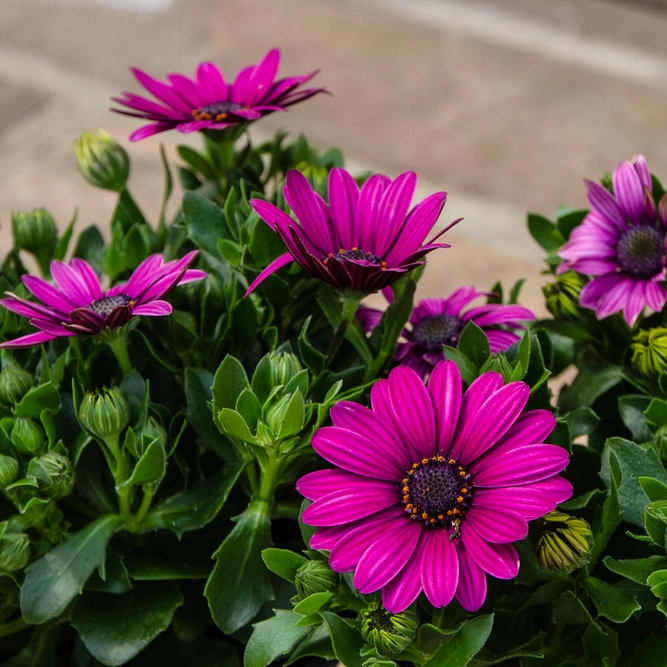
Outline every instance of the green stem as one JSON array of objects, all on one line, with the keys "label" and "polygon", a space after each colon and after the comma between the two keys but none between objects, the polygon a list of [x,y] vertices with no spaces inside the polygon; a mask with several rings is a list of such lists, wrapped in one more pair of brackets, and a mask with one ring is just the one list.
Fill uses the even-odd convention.
[{"label": "green stem", "polygon": [[132,371],[132,367],[127,348],[127,334],[124,329],[114,330],[113,334],[108,334],[105,339],[115,355],[124,376],[126,376]]},{"label": "green stem", "polygon": [[29,624],[21,617],[9,623],[4,624],[0,626],[0,638],[15,634],[19,632],[28,628]]},{"label": "green stem", "polygon": [[325,354],[324,369],[327,368],[335,355],[343,340],[347,331],[349,325],[353,320],[361,300],[361,295],[342,295],[343,303],[341,317],[333,337]]},{"label": "green stem", "polygon": [[277,456],[276,452],[270,451],[268,454],[268,460],[262,472],[257,498],[271,505],[272,504],[275,491],[280,481],[280,475],[282,468],[282,460]]},{"label": "green stem", "polygon": [[139,508],[135,516],[135,521],[137,525],[141,525],[142,522],[148,512],[150,508],[151,504],[155,492],[155,488],[153,484],[144,486],[144,494]]},{"label": "green stem", "polygon": [[104,441],[111,453],[115,461],[114,469],[112,470],[119,502],[119,512],[126,522],[131,519],[130,500],[131,487],[124,485],[128,477],[127,464],[126,457],[120,446],[118,435],[114,435],[107,437]]}]

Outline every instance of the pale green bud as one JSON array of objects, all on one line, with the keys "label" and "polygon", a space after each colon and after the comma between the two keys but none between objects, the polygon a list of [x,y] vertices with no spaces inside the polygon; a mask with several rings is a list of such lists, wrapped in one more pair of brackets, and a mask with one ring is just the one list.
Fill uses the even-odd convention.
[{"label": "pale green bud", "polygon": [[268,409],[266,413],[266,424],[275,435],[279,432],[285,412],[291,398],[291,395],[286,395],[281,398]]},{"label": "pale green bud", "polygon": [[540,533],[535,546],[536,555],[541,566],[546,572],[557,571],[563,574],[568,574],[574,570],[588,563],[593,542],[593,535],[589,525],[585,520],[557,511],[553,511],[541,518],[538,522]]},{"label": "pale green bud", "polygon": [[17,460],[13,456],[3,455],[0,454],[0,490],[3,490],[17,478],[19,467]]},{"label": "pale green bud", "polygon": [[31,547],[29,537],[23,533],[5,533],[0,540],[0,570],[15,571],[23,569],[28,563],[30,559],[30,551]]},{"label": "pale green bud", "polygon": [[361,612],[362,618],[361,632],[364,639],[382,654],[392,654],[399,653],[407,648],[415,636],[418,625],[417,616],[411,611],[405,611],[398,614],[391,614],[378,602],[371,602],[367,608]]},{"label": "pale green bud", "polygon": [[89,432],[103,440],[112,437],[118,437],[123,430],[129,423],[131,415],[128,404],[121,390],[113,387],[97,392],[91,392],[84,398],[80,406],[79,415],[82,424]]},{"label": "pale green bud", "polygon": [[274,386],[281,385],[285,385],[296,375],[303,369],[299,360],[293,353],[287,352],[273,352],[270,357],[272,376]]},{"label": "pale green bud", "polygon": [[316,593],[331,591],[335,590],[338,585],[339,575],[331,570],[327,564],[321,561],[308,561],[301,566],[297,571],[295,578],[295,584],[299,597],[302,599]]},{"label": "pale green bud", "polygon": [[32,477],[38,481],[38,490],[49,497],[57,500],[70,494],[74,484],[75,475],[70,460],[64,455],[54,452],[49,452],[43,456],[30,460],[27,470],[27,477]]},{"label": "pale green bud", "polygon": [[15,419],[11,432],[11,439],[18,452],[25,454],[34,454],[38,453],[45,441],[45,435],[43,430],[33,419],[20,417]]},{"label": "pale green bud", "polygon": [[136,434],[136,454],[139,458],[151,443],[156,440],[161,444],[164,449],[167,449],[168,438],[165,429],[152,417],[148,417],[142,428]]},{"label": "pale green bud", "polygon": [[32,253],[37,256],[45,256],[50,258],[57,241],[57,231],[55,223],[50,214],[45,209],[41,208],[27,213],[12,214],[12,228],[16,247]]},{"label": "pale green bud", "polygon": [[546,301],[546,307],[553,316],[558,319],[569,319],[577,317],[580,313],[579,298],[579,294],[584,285],[585,281],[580,275],[573,271],[569,271],[556,277],[555,282],[547,284],[542,288]]},{"label": "pale green bud", "polygon": [[6,366],[0,373],[0,399],[5,404],[11,406],[16,405],[23,397],[33,385],[33,379],[30,373],[17,366]]},{"label": "pale green bud", "polygon": [[648,377],[660,375],[667,370],[667,329],[662,327],[639,331],[633,338],[632,349],[633,353],[631,361],[634,367],[644,375]]},{"label": "pale green bud", "polygon": [[125,150],[104,130],[98,129],[97,133],[83,132],[80,139],[74,141],[75,153],[79,169],[86,180],[93,185],[108,190],[119,192],[125,187],[129,176],[129,159]]}]

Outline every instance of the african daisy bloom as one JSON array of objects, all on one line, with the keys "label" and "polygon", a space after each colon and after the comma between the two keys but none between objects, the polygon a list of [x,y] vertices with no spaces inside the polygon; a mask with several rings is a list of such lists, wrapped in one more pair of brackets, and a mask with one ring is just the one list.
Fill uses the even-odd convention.
[{"label": "african daisy bloom", "polygon": [[127,283],[116,285],[107,291],[103,291],[98,278],[91,266],[82,259],[74,258],[68,264],[54,260],[50,266],[55,285],[37,277],[28,275],[21,277],[25,287],[43,303],[30,301],[8,292],[8,298],[0,300],[0,304],[9,310],[27,318],[40,331],[0,344],[4,348],[26,347],[46,342],[61,336],[92,335],[122,327],[134,316],[163,316],[172,313],[172,306],[162,299],[174,286],[206,278],[206,272],[187,268],[196,258],[198,251],[192,251],[180,259],[165,262],[162,254],[154,254],[145,259],[133,273]]},{"label": "african daisy bloom", "polygon": [[428,197],[408,212],[416,185],[416,173],[405,172],[394,180],[379,174],[371,176],[360,189],[351,175],[344,169],[334,167],[329,174],[328,185],[329,205],[324,201],[300,172],[293,170],[288,172],[284,189],[285,199],[296,216],[296,221],[279,208],[265,201],[255,199],[250,202],[260,217],[276,231],[288,250],[264,269],[249,287],[246,295],[253,291],[266,277],[292,261],[296,261],[304,270],[340,291],[367,294],[387,287],[409,271],[420,265],[424,256],[434,249],[450,245],[433,243],[441,232],[424,246],[424,239],[434,225],[445,203],[446,192],[438,192]]},{"label": "african daisy bloom", "polygon": [[140,69],[131,68],[132,72],[141,85],[159,101],[154,101],[130,92],[122,92],[123,97],[111,98],[117,103],[132,110],[111,109],[116,112],[150,121],[130,135],[130,141],[137,141],[160,132],[175,128],[184,134],[204,130],[223,130],[231,126],[250,122],[275,111],[281,111],[326,90],[322,88],[299,89],[318,72],[275,80],[280,60],[280,51],[272,48],[258,64],[249,66],[241,70],[233,83],[227,83],[221,70],[213,62],[204,62],[198,66],[195,79],[191,79],[181,74],[169,74],[167,82],[159,81]]},{"label": "african daisy bloom", "polygon": [[531,389],[523,381],[504,385],[500,374],[486,371],[464,392],[457,364],[443,360],[433,370],[427,388],[413,370],[401,365],[372,387],[370,409],[351,402],[340,402],[330,410],[334,426],[319,429],[312,438],[313,449],[336,468],[308,473],[297,482],[297,489],[313,503],[303,512],[303,522],[318,527],[309,547],[330,552],[329,563],[334,572],[354,571],[354,585],[362,595],[382,590],[382,602],[391,614],[404,610],[423,592],[435,607],[444,607],[455,597],[468,612],[479,609],[486,598],[486,573],[501,580],[516,577],[520,558],[511,543],[527,536],[529,520],[540,518],[572,495],[572,485],[557,474],[568,465],[568,453],[561,447],[543,443],[555,426],[555,418],[548,410],[523,411]]},{"label": "african daisy bloom", "polygon": [[[488,337],[492,355],[505,350],[521,338],[515,331],[526,330],[521,322],[535,320],[535,315],[531,310],[520,305],[486,304],[463,311],[475,299],[489,295],[489,293],[479,292],[472,286],[463,286],[446,298],[429,298],[421,300],[414,309],[409,319],[409,326],[403,330],[402,335],[406,342],[398,344],[395,356],[397,361],[410,367],[425,379],[436,364],[444,359],[443,345],[456,347],[460,336],[467,323],[471,321],[481,328]],[[372,330],[379,322],[383,314],[379,309],[361,308],[356,313],[366,332]]]},{"label": "african daisy bloom", "polygon": [[659,313],[667,300],[665,261],[665,237],[667,226],[667,199],[663,197],[657,207],[652,194],[651,174],[644,156],[636,155],[632,162],[624,161],[616,167],[612,176],[613,194],[597,183],[587,180],[588,198],[592,207],[580,226],[574,229],[568,241],[558,253],[565,261],[559,268],[559,273],[569,269],[594,277],[580,292],[580,303],[583,307],[595,310],[597,318],[601,319],[622,310],[627,324],[632,327],[646,305]]}]

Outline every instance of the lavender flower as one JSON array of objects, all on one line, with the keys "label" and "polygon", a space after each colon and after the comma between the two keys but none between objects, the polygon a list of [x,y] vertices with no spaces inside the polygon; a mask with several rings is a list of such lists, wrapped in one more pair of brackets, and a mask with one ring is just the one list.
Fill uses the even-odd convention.
[{"label": "lavender flower", "polygon": [[9,310],[27,318],[39,331],[14,340],[1,343],[0,347],[13,348],[35,345],[63,336],[88,335],[98,334],[105,330],[122,327],[134,316],[163,316],[172,313],[171,305],[162,299],[174,286],[206,278],[206,272],[187,268],[194,260],[199,251],[192,251],[179,260],[165,262],[161,254],[150,255],[134,272],[127,282],[103,291],[98,278],[91,266],[83,260],[74,257],[68,264],[58,261],[51,262],[51,272],[56,286],[35,276],[26,275],[21,279],[29,291],[43,303],[38,303],[27,300],[8,292],[9,298],[0,300],[0,304]]},{"label": "lavender flower", "polygon": [[363,595],[382,589],[382,602],[391,614],[405,610],[423,590],[433,606],[444,607],[455,597],[468,612],[479,609],[486,598],[486,573],[503,580],[517,576],[520,558],[511,543],[527,536],[529,520],[540,518],[572,495],[572,485],[557,474],[568,465],[568,453],[561,447],[542,443],[554,428],[555,419],[547,409],[523,412],[531,389],[521,381],[504,385],[498,372],[483,373],[463,395],[459,370],[454,362],[442,361],[433,369],[427,388],[415,372],[404,366],[394,369],[387,380],[376,382],[371,393],[371,410],[351,402],[340,402],[330,410],[334,426],[319,429],[311,440],[315,451],[337,468],[308,473],[297,482],[297,489],[313,502],[303,513],[304,523],[319,527],[310,542],[311,548],[330,551],[329,563],[334,572],[354,571],[354,585]]},{"label": "lavender flower", "polygon": [[667,227],[667,200],[664,196],[657,207],[652,194],[651,174],[644,156],[636,155],[631,162],[625,161],[618,165],[612,175],[613,194],[597,183],[587,180],[588,196],[592,208],[580,226],[573,231],[568,241],[559,252],[559,256],[565,260],[559,268],[559,274],[570,269],[594,277],[581,291],[580,302],[583,307],[595,310],[597,318],[601,319],[622,310],[627,324],[632,327],[646,305],[659,313],[667,300],[665,261],[665,235]]},{"label": "lavender flower", "polygon": [[266,277],[292,261],[296,261],[304,270],[341,291],[367,294],[387,287],[409,271],[420,265],[424,256],[433,249],[449,245],[433,243],[440,233],[425,245],[424,240],[438,218],[446,199],[446,192],[434,193],[408,212],[416,185],[416,174],[407,171],[393,180],[383,175],[372,175],[360,190],[352,176],[345,169],[333,168],[328,181],[329,205],[315,192],[305,177],[295,169],[288,172],[284,192],[285,199],[297,217],[297,222],[274,205],[262,200],[251,200],[251,204],[263,220],[277,232],[288,250],[263,270],[250,286],[246,294],[253,291]]},{"label": "lavender flower", "polygon": [[168,82],[159,81],[140,69],[130,69],[137,79],[159,102],[154,101],[130,92],[122,92],[123,97],[113,98],[115,102],[132,110],[111,109],[119,113],[151,121],[132,133],[129,138],[134,141],[174,128],[183,133],[205,130],[221,130],[234,125],[250,122],[275,111],[282,111],[294,104],[326,91],[322,88],[298,89],[318,72],[312,72],[306,75],[275,80],[280,60],[280,51],[272,48],[258,64],[249,66],[241,70],[233,83],[227,83],[221,71],[214,63],[204,62],[198,66],[195,80],[180,74],[167,75]]}]

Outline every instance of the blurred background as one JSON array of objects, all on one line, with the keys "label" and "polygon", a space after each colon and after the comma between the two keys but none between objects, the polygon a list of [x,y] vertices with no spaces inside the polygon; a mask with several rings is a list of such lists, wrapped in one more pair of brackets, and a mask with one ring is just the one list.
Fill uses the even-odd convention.
[{"label": "blurred background", "polygon": [[583,178],[597,179],[622,160],[644,152],[653,171],[667,180],[667,39],[667,0],[169,0],[0,0],[0,252],[10,247],[11,213],[45,206],[64,228],[78,206],[79,230],[94,221],[106,226],[116,197],[86,184],[77,172],[71,142],[83,130],[106,129],[129,150],[133,168],[129,186],[150,219],[157,219],[163,186],[158,147],[161,141],[173,162],[177,143],[197,143],[197,136],[167,132],[130,145],[126,138],[139,125],[136,120],[108,112],[111,97],[123,90],[140,91],[127,67],[139,66],[159,78],[172,71],[192,75],[198,62],[213,59],[230,79],[244,65],[255,63],[274,45],[282,48],[281,76],[321,69],[313,84],[327,87],[334,96],[320,96],[254,124],[253,133],[260,140],[282,127],[295,135],[302,131],[320,148],[340,146],[353,170],[373,169],[393,176],[408,169],[418,172],[420,197],[442,188],[450,194],[439,224],[461,216],[466,219],[445,237],[454,247],[431,254],[419,296],[443,296],[464,283],[488,289],[499,277],[508,288],[518,277],[528,278],[521,301],[542,313],[542,252],[529,236],[524,223],[527,210],[552,216],[557,205],[586,206]]}]

